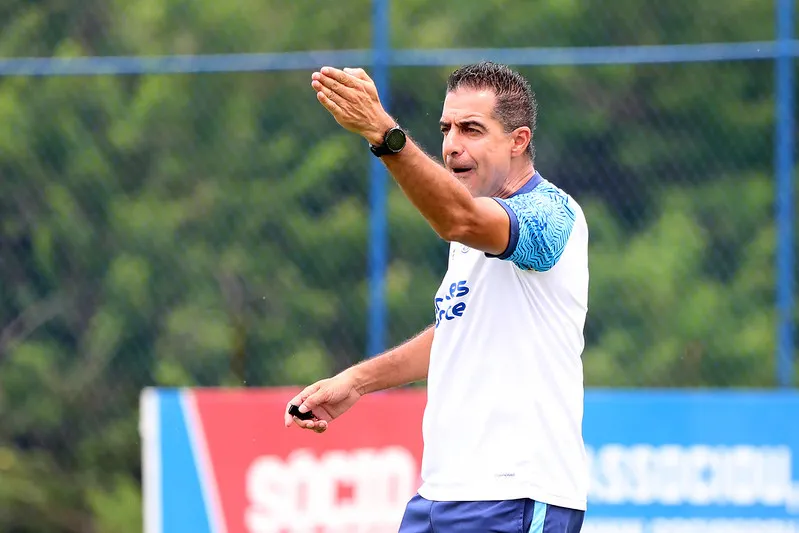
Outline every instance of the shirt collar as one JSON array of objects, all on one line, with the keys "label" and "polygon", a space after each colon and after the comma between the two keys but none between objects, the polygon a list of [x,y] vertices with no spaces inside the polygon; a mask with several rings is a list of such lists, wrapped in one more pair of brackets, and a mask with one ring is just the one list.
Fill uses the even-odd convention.
[{"label": "shirt collar", "polygon": [[536,188],[543,180],[542,176],[536,171],[530,179],[516,191],[509,196],[512,197],[530,192]]}]

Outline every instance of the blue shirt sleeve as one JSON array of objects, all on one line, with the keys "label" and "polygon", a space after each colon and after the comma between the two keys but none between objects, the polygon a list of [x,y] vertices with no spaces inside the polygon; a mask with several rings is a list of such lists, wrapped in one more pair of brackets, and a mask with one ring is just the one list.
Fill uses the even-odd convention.
[{"label": "blue shirt sleeve", "polygon": [[510,237],[508,246],[504,253],[496,256],[485,254],[491,257],[497,257],[504,260],[510,260],[522,269],[542,272],[550,270],[559,261],[575,223],[575,213],[566,194],[554,187],[542,185],[530,192],[506,199],[494,198],[506,211],[510,218]]}]

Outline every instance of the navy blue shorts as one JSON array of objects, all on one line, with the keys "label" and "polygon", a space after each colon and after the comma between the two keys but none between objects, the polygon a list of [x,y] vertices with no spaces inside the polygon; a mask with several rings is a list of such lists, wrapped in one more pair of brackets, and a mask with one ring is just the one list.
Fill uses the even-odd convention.
[{"label": "navy blue shorts", "polygon": [[582,527],[585,511],[564,508],[524,499],[501,501],[432,502],[423,498],[417,494],[408,502],[399,533],[579,533]]}]

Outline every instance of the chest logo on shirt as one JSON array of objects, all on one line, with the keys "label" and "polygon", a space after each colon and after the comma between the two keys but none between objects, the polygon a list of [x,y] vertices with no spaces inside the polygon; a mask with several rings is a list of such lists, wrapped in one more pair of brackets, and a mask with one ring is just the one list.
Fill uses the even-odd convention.
[{"label": "chest logo on shirt", "polygon": [[445,321],[451,321],[463,315],[466,309],[466,302],[462,299],[471,291],[467,284],[467,280],[460,281],[451,283],[443,295],[436,295],[435,300],[436,321],[435,326],[437,329],[441,323]]}]

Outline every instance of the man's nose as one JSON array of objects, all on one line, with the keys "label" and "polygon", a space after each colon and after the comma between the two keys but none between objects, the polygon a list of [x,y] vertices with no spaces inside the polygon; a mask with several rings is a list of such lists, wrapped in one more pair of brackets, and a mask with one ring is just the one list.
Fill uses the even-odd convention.
[{"label": "man's nose", "polygon": [[456,156],[461,154],[463,150],[462,144],[459,137],[455,131],[451,130],[444,135],[443,144],[443,148],[444,156]]}]

